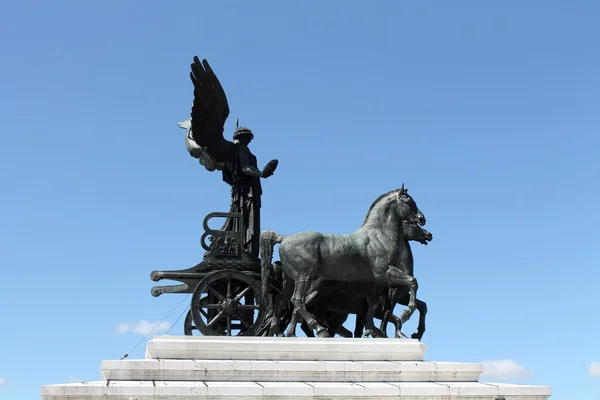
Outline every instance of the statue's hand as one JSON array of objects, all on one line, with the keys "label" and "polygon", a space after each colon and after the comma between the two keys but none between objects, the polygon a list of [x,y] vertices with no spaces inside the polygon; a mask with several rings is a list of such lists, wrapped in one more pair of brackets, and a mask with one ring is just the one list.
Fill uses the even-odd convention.
[{"label": "statue's hand", "polygon": [[273,175],[278,165],[278,160],[274,159],[276,160],[273,160],[269,161],[263,170],[262,175],[263,178],[267,178]]}]

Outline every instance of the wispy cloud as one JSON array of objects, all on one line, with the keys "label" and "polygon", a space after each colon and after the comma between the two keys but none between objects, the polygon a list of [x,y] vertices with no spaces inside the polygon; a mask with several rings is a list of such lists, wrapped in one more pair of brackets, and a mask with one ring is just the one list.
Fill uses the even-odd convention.
[{"label": "wispy cloud", "polygon": [[600,379],[600,361],[595,361],[590,364],[589,369],[590,375],[593,377],[599,377]]},{"label": "wispy cloud", "polygon": [[4,386],[5,384],[6,386],[6,379],[2,377],[0,377],[0,387]]},{"label": "wispy cloud", "polygon": [[117,324],[116,331],[118,333],[134,333],[139,334],[146,335],[152,332],[157,333],[163,331],[167,331],[172,327],[169,323],[165,321],[161,322],[151,322],[144,320],[140,321],[131,323],[121,323]]},{"label": "wispy cloud", "polygon": [[513,360],[497,360],[493,361],[484,361],[483,364],[484,370],[482,374],[493,379],[506,380],[513,380],[530,378],[534,375],[532,372]]}]

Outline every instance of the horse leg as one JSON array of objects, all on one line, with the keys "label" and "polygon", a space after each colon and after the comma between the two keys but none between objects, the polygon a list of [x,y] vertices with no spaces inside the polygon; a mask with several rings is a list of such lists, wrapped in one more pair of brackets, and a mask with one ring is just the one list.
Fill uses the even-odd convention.
[{"label": "horse leg", "polygon": [[298,308],[297,306],[296,308],[296,302],[295,302],[292,297],[292,301],[294,305],[293,307],[293,311],[290,323],[287,330],[286,335],[288,337],[296,337],[295,331],[300,315]]},{"label": "horse leg", "polygon": [[347,338],[352,338],[353,334],[348,329],[343,326],[344,323],[347,319],[349,313],[340,313],[331,311],[327,313],[326,324],[333,328],[334,333]]},{"label": "horse leg", "polygon": [[[419,312],[419,320],[418,324],[417,331],[411,335],[411,338],[421,340],[422,337],[426,329],[425,325],[427,310],[427,306],[425,302],[418,299],[415,299],[416,303],[416,308]],[[394,303],[404,305],[408,305],[409,301],[409,297],[407,292],[403,289],[397,288],[393,288],[394,292],[392,298]],[[389,316],[396,327],[397,333],[396,337],[407,337],[400,332],[402,325],[400,319],[395,316],[392,314]]]},{"label": "horse leg", "polygon": [[[284,314],[284,311],[287,305],[289,305],[295,286],[295,282],[290,279],[284,279],[284,286],[281,292],[277,295],[271,319],[270,329],[269,336],[277,335],[278,336],[283,336],[283,333],[279,325]],[[293,320],[293,314],[292,317]]]},{"label": "horse leg", "polygon": [[326,310],[321,314],[323,315],[316,314],[312,312],[311,313],[317,321],[323,321],[324,325],[327,330],[330,337],[335,337],[336,334],[338,334],[337,329],[338,327],[337,320],[333,319],[336,317],[332,313]]},{"label": "horse leg", "polygon": [[311,329],[310,328],[307,323],[303,320],[301,323],[301,327],[302,331],[306,334],[307,337],[315,337],[313,330]]},{"label": "horse leg", "polygon": [[384,322],[386,326],[390,322],[394,323],[395,331],[395,338],[406,338],[406,336],[401,332],[402,326],[401,320],[393,314],[396,304],[408,305],[408,293],[406,288],[390,288],[388,292],[388,302],[387,307],[385,311],[382,323]]},{"label": "horse leg", "polygon": [[384,307],[383,312],[382,326],[382,330],[384,329],[383,326],[388,326],[386,325],[390,322],[390,318],[393,312],[396,302],[395,298],[396,292],[397,289],[389,288],[388,291],[387,298],[387,302]]},{"label": "horse leg", "polygon": [[[313,330],[309,327],[306,321],[302,320],[300,327],[307,337],[315,337]],[[318,310],[319,305],[317,303],[316,305],[311,305],[309,308],[311,313],[317,312],[314,310]]]},{"label": "horse leg", "polygon": [[400,318],[400,321],[403,325],[412,315],[416,308],[416,296],[418,288],[417,280],[413,277],[394,266],[390,266],[386,272],[385,277],[391,285],[398,286],[407,286],[409,289],[409,299],[407,309],[403,311]]},{"label": "horse leg", "polygon": [[365,324],[365,315],[363,314],[356,314],[356,319],[354,335],[355,338],[362,337]]},{"label": "horse leg", "polygon": [[407,338],[407,336],[402,333],[401,330],[402,326],[401,319],[397,317],[392,313],[390,313],[388,317],[390,322],[394,323],[395,329],[395,338]]},{"label": "horse leg", "polygon": [[380,328],[379,329],[383,332],[387,332],[387,325],[389,322],[390,316],[389,318],[390,312],[390,311],[386,309],[387,310],[383,313],[383,317],[380,324]]},{"label": "horse leg", "polygon": [[369,336],[378,337],[386,337],[383,332],[376,327],[373,320],[375,313],[377,309],[380,305],[381,299],[381,292],[384,286],[380,284],[374,284],[372,290],[372,292],[368,299],[368,306],[366,315],[365,320],[365,326],[366,330],[364,333],[365,337]]},{"label": "horse leg", "polygon": [[336,328],[335,332],[341,336],[345,338],[352,338],[354,334],[342,325],[340,325]]},{"label": "horse leg", "polygon": [[[309,295],[313,293],[312,300],[312,304],[308,307],[308,295],[306,299],[307,308],[308,312],[313,315],[316,319],[321,321],[326,320],[326,313],[329,306],[329,298],[321,293],[317,293],[313,291],[314,283],[309,291]],[[305,333],[309,337],[315,337],[313,330],[309,326],[303,319],[301,323],[301,328]],[[329,329],[330,336],[335,336],[335,330]]]},{"label": "horse leg", "polygon": [[383,296],[381,312],[381,321],[380,330],[385,333],[387,332],[387,326],[390,319],[390,315],[392,315],[395,304],[393,296],[394,292],[392,291],[394,290],[389,288],[383,291]]},{"label": "horse leg", "polygon": [[[420,340],[425,332],[425,318],[427,311],[427,307],[426,303],[416,298],[416,308],[419,312],[419,324],[418,322],[417,332],[413,333],[410,338]],[[408,338],[401,331],[402,324],[401,319],[392,314],[389,317],[391,322],[395,325],[396,331],[396,338]],[[398,304],[406,305],[408,302],[406,298],[404,298],[403,301],[398,302]]]},{"label": "horse leg", "polygon": [[[291,299],[293,306],[293,311],[290,323],[286,332],[286,336],[291,337],[296,337],[295,331],[298,320],[301,315],[298,307],[299,300],[297,299],[302,297],[300,293],[305,291],[306,283],[306,279],[301,280],[296,280],[293,295]],[[312,326],[311,328],[309,324],[309,326],[312,331]],[[306,321],[303,322],[307,323]]]},{"label": "horse leg", "polygon": [[292,320],[288,328],[287,335],[289,337],[295,337],[295,330],[298,317],[302,317],[309,327],[317,332],[317,336],[322,337],[328,337],[329,335],[327,329],[320,325],[316,320],[312,314],[307,311],[305,302],[307,293],[310,288],[307,277],[299,277],[299,278],[296,282],[294,292],[292,298],[292,302],[294,306],[294,312],[292,316]]},{"label": "horse leg", "polygon": [[416,306],[419,313],[419,321],[418,323],[417,332],[412,334],[410,338],[421,340],[424,333],[426,329],[425,326],[425,322],[427,310],[427,306],[425,302],[418,299],[416,299]]}]

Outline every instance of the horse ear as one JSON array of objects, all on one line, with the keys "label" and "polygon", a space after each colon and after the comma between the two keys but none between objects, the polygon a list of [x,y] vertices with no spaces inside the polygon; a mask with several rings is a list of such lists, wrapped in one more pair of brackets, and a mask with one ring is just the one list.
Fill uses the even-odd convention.
[{"label": "horse ear", "polygon": [[400,189],[400,192],[403,193],[406,191],[404,185],[404,183],[402,183],[402,185]]}]

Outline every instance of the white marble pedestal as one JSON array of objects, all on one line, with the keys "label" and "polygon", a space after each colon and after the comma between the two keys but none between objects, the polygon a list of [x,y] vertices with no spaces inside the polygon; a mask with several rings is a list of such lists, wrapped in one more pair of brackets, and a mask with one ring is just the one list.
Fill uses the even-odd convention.
[{"label": "white marble pedestal", "polygon": [[482,371],[482,364],[437,362],[422,361],[427,346],[415,340],[380,339],[220,337],[158,336],[148,342],[145,359],[103,361],[101,367],[102,381],[43,386],[41,391],[43,400],[88,400],[129,399],[134,400],[167,399],[171,400],[188,399],[267,399],[271,400],[344,399],[352,398],[375,399],[434,400],[547,400],[551,394],[550,387],[486,383],[477,382]]}]

